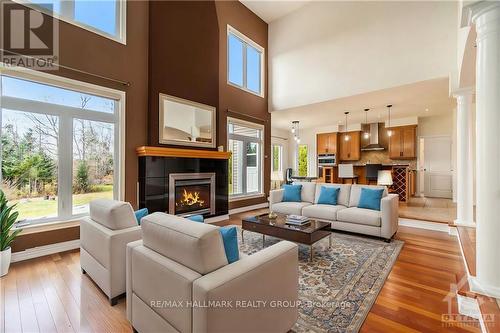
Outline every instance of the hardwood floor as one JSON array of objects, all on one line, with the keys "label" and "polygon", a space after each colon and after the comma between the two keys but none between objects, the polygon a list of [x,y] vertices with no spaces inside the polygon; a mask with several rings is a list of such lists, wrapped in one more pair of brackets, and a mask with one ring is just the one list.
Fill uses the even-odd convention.
[{"label": "hardwood floor", "polygon": [[[125,298],[120,299],[117,306],[111,307],[106,297],[88,277],[80,273],[79,252],[76,250],[12,264],[9,274],[0,279],[1,296],[0,301],[0,331],[11,332],[132,332],[125,315]],[[457,239],[445,233],[405,227],[400,227],[397,238],[405,241],[404,247],[360,332],[479,332],[478,323],[475,319],[465,323],[453,323],[449,327],[442,320],[442,314],[458,313],[453,292],[449,309],[447,298],[451,285],[457,283],[456,276],[463,276],[464,268]],[[267,210],[259,210],[231,216],[230,220],[220,224],[240,224],[242,216],[265,212]]]},{"label": "hardwood floor", "polygon": [[456,204],[450,199],[418,197],[411,197],[408,203],[400,202],[399,207],[399,216],[403,218],[436,222],[443,223],[452,223],[456,218]]}]

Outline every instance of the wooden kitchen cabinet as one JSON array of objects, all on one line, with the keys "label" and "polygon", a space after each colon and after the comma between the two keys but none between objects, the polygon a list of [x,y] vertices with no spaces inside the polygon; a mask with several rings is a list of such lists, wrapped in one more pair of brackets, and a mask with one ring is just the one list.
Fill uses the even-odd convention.
[{"label": "wooden kitchen cabinet", "polygon": [[337,133],[319,133],[321,134],[317,134],[317,154],[337,154]]},{"label": "wooden kitchen cabinet", "polygon": [[389,157],[392,159],[412,159],[416,158],[416,126],[403,126],[399,127],[395,127],[391,128],[392,134],[389,140]]},{"label": "wooden kitchen cabinet", "polygon": [[[355,161],[359,160],[361,156],[360,143],[360,139],[361,139],[359,131],[352,131],[354,132],[340,133],[338,137],[339,143],[339,161]],[[349,135],[349,140],[345,140],[346,135]]]}]

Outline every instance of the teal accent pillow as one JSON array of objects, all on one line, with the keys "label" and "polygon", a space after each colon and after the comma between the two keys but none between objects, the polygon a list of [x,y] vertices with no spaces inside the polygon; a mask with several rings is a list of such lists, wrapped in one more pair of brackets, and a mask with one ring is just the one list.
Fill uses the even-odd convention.
[{"label": "teal accent pillow", "polygon": [[339,187],[335,187],[327,186],[329,187],[323,186],[322,185],[320,192],[320,193],[317,204],[336,205],[338,200],[338,196],[340,189]]},{"label": "teal accent pillow", "polygon": [[239,252],[237,236],[237,228],[234,226],[226,226],[218,229],[222,237],[226,256],[229,264],[233,263],[239,259]]},{"label": "teal accent pillow", "polygon": [[203,215],[193,215],[186,218],[188,219],[195,222],[204,223],[204,219]]},{"label": "teal accent pillow", "polygon": [[377,189],[361,188],[361,192],[359,201],[358,206],[358,208],[363,208],[380,211],[381,200],[383,195],[384,189]]},{"label": "teal accent pillow", "polygon": [[301,202],[301,193],[302,185],[284,185],[283,187],[284,191],[283,198],[282,202]]},{"label": "teal accent pillow", "polygon": [[140,225],[141,221],[141,219],[149,214],[148,209],[146,208],[142,208],[144,209],[140,209],[134,212],[138,225]]}]

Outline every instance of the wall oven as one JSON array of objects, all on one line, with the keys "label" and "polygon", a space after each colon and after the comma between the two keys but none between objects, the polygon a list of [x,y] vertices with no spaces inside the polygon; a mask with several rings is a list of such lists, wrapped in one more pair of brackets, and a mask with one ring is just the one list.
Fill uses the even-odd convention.
[{"label": "wall oven", "polygon": [[318,165],[319,167],[330,166],[335,166],[336,164],[336,155],[334,154],[318,154]]}]

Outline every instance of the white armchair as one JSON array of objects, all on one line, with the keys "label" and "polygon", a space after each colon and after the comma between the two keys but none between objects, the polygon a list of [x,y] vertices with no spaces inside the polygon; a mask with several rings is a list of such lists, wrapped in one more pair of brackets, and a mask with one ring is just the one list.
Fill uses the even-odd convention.
[{"label": "white armchair", "polygon": [[127,243],[141,239],[141,228],[137,224],[133,209],[129,203],[105,199],[100,199],[90,202],[90,216],[82,219],[80,225],[80,260],[82,272],[87,274],[100,288],[107,296],[111,305],[115,305],[118,298],[124,294],[126,289],[125,269],[126,265],[126,247]]},{"label": "white armchair", "polygon": [[[292,328],[298,317],[298,308],[273,306],[273,301],[289,301],[291,305],[298,301],[298,249],[296,244],[283,241],[249,256],[241,256],[238,261],[228,264],[225,253],[222,239],[216,226],[188,221],[182,218],[162,213],[154,213],[144,218],[141,223],[143,239],[127,245],[127,317],[136,331],[142,332],[287,332]],[[260,308],[241,306],[240,301],[263,301]]]}]

